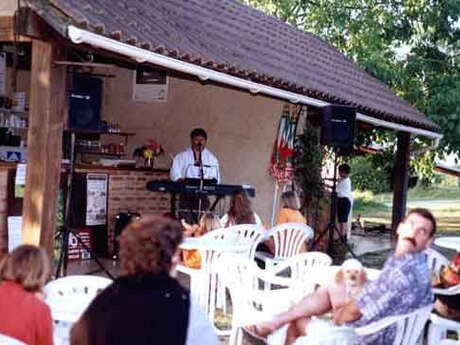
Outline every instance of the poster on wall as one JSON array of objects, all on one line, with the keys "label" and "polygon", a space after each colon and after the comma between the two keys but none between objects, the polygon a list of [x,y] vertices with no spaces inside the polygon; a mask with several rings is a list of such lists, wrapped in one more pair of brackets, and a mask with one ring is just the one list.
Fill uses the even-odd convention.
[{"label": "poster on wall", "polygon": [[86,225],[90,226],[97,225],[102,225],[106,224],[107,214],[107,197],[108,175],[104,174],[88,173],[87,176],[87,192],[86,215]]},{"label": "poster on wall", "polygon": [[2,52],[0,52],[0,95],[6,95],[6,53]]},{"label": "poster on wall", "polygon": [[10,252],[12,251],[22,243],[22,217],[20,216],[11,216],[7,218],[8,236],[8,251]]},{"label": "poster on wall", "polygon": [[168,97],[168,77],[166,72],[147,69],[142,67],[138,67],[134,72],[133,85],[133,100],[140,102],[166,102]]}]

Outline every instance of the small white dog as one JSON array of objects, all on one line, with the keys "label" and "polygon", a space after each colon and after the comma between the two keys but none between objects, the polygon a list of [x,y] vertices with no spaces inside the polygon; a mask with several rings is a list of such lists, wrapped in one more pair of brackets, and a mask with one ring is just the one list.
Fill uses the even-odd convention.
[{"label": "small white dog", "polygon": [[336,283],[339,285],[344,284],[346,293],[347,299],[352,298],[356,298],[364,285],[367,281],[367,276],[365,271],[362,265],[358,260],[354,259],[348,259],[342,264],[340,269],[336,275]]}]

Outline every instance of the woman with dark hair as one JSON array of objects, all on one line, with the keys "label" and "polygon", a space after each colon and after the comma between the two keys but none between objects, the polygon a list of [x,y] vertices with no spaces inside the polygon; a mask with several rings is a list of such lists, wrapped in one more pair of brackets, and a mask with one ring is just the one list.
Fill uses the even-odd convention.
[{"label": "woman with dark hair", "polygon": [[71,345],[152,345],[184,345],[204,344],[217,345],[217,338],[212,327],[190,297],[189,292],[173,277],[178,259],[178,247],[182,239],[182,230],[179,222],[161,217],[145,217],[130,223],[120,236],[120,260],[123,273],[121,277],[95,298],[78,322],[71,329]]},{"label": "woman with dark hair", "polygon": [[223,227],[228,227],[241,224],[255,224],[262,225],[262,222],[259,216],[252,210],[251,203],[245,191],[242,189],[232,195],[230,202],[230,207],[227,213],[221,218],[220,222]]},{"label": "woman with dark hair", "polygon": [[293,191],[286,191],[281,196],[281,208],[279,212],[277,220],[277,224],[290,223],[290,222],[301,223],[305,224],[306,220],[304,216],[300,213],[300,203],[297,194]]},{"label": "woman with dark hair", "polygon": [[0,334],[19,340],[29,345],[53,345],[53,326],[50,309],[43,299],[42,289],[49,277],[50,271],[50,261],[44,249],[29,245],[21,245],[5,256],[0,263]]}]

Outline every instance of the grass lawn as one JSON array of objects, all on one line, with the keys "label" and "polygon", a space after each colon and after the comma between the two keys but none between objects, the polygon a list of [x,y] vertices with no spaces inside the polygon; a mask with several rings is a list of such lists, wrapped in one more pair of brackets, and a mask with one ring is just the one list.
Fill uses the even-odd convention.
[{"label": "grass lawn", "polygon": [[[408,195],[408,200],[412,201],[419,200],[453,200],[458,199],[460,204],[460,188],[456,187],[439,187],[435,187],[423,188],[414,188],[409,190]],[[373,196],[375,197],[374,201],[382,203],[391,202],[393,198],[393,193],[383,193]]]},{"label": "grass lawn", "polygon": [[[439,232],[460,232],[460,188],[454,187],[449,188],[441,187],[432,188],[425,189],[413,189],[408,192],[408,207],[424,207],[430,209],[437,219]],[[391,210],[392,194],[388,193],[377,195],[373,195],[367,192],[357,192],[355,196],[355,200],[353,208],[353,218],[355,219],[359,214],[364,222],[368,222],[391,225]],[[452,200],[444,205],[442,201],[447,202],[445,201]]]}]

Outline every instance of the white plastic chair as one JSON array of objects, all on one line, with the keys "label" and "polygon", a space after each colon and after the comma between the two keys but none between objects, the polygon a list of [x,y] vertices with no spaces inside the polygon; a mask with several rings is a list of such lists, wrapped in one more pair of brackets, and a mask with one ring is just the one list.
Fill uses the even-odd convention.
[{"label": "white plastic chair", "polygon": [[247,241],[250,245],[250,250],[249,254],[250,258],[254,258],[256,251],[256,247],[265,236],[267,232],[261,225],[253,224],[242,224],[236,225],[224,229],[228,232],[232,232],[236,233],[241,240]]},{"label": "white plastic chair", "polygon": [[[427,345],[438,345],[447,335],[447,331],[452,331],[457,332],[457,335],[460,336],[460,323],[442,317],[434,313],[432,313],[430,317],[430,323],[428,327]],[[448,259],[440,253],[431,248],[426,249],[428,265],[431,270],[432,274],[438,278],[442,268],[449,265]],[[455,295],[460,294],[460,284],[447,288],[433,288],[433,293],[441,295]]]},{"label": "white plastic chair", "polygon": [[[259,322],[270,319],[275,314],[286,310],[290,307],[292,295],[289,288],[282,287],[279,289],[269,291],[258,288],[266,282],[278,285],[280,284],[271,280],[274,276],[273,272],[260,269],[254,261],[249,259],[232,255],[224,255],[217,264],[220,271],[225,272],[222,276],[222,281],[229,291],[232,304],[232,328],[228,345],[242,345],[242,328],[247,325],[252,325]],[[287,327],[286,325],[268,337],[267,345],[284,344]]]},{"label": "white plastic chair", "polygon": [[347,327],[341,326],[339,327],[329,327],[322,332],[315,332],[314,334],[308,335],[304,337],[299,337],[293,345],[355,345],[357,337],[355,331],[352,327]]},{"label": "white plastic chair", "polygon": [[365,326],[359,327],[355,329],[357,335],[363,336],[372,334],[378,332],[387,327],[396,324],[397,328],[395,339],[392,345],[414,345],[419,344],[423,334],[423,330],[428,320],[433,306],[430,304],[415,310],[413,312],[402,315],[390,316]]},{"label": "white plastic chair", "polygon": [[316,285],[316,279],[311,274],[311,268],[320,267],[326,267],[332,265],[332,258],[325,253],[313,251],[299,254],[287,259],[273,267],[273,273],[277,276],[287,276],[292,279],[293,284],[291,287],[303,295],[313,292]]},{"label": "white plastic chair", "polygon": [[442,340],[439,344],[440,345],[458,345],[460,344],[460,340],[446,339]]},{"label": "white plastic chair", "polygon": [[0,344],[3,345],[27,345],[27,344],[19,340],[6,335],[0,333]]},{"label": "white plastic chair", "polygon": [[[201,258],[201,267],[198,269],[188,267],[182,264],[177,265],[177,271],[190,276],[190,289],[192,296],[198,303],[209,320],[213,323],[217,300],[217,296],[223,295],[225,291],[218,289],[217,273],[213,267],[214,262],[224,253],[232,252],[233,250],[225,251],[225,243],[229,245],[229,249],[232,244],[239,244],[243,250],[237,253],[246,258],[250,258],[251,244],[250,240],[244,237],[245,232],[226,228],[214,230],[200,237],[199,240],[203,242],[222,244],[221,249],[202,247],[198,248]],[[217,329],[216,332],[221,333]],[[222,299],[225,297],[218,297]]]},{"label": "white plastic chair", "polygon": [[[457,338],[458,336],[460,340],[460,323],[440,316],[434,313],[432,313],[430,317],[430,323],[428,327],[427,345],[437,345],[441,343],[446,339],[448,331],[455,332],[457,333]],[[456,343],[457,345],[460,341]]]},{"label": "white plastic chair", "polygon": [[435,250],[431,248],[428,248],[424,251],[427,255],[427,259],[428,267],[431,271],[432,275],[437,276],[435,277],[439,278],[439,274],[442,268],[449,265],[449,260],[443,255]]},{"label": "white plastic chair", "polygon": [[256,252],[255,257],[261,260],[265,263],[267,269],[268,268],[288,258],[300,254],[301,247],[308,241],[312,239],[314,235],[313,230],[307,225],[300,223],[285,223],[273,227],[267,234],[264,240],[272,239],[274,243],[274,249],[275,253],[273,255],[263,252]]},{"label": "white plastic chair", "polygon": [[73,276],[69,276],[57,279],[48,283],[44,288],[44,292],[46,297],[46,301],[50,307],[53,320],[54,320],[54,345],[69,344],[69,334],[72,324],[78,320],[87,307],[99,292],[103,290],[111,284],[112,280],[107,278],[94,276],[77,275]]}]

